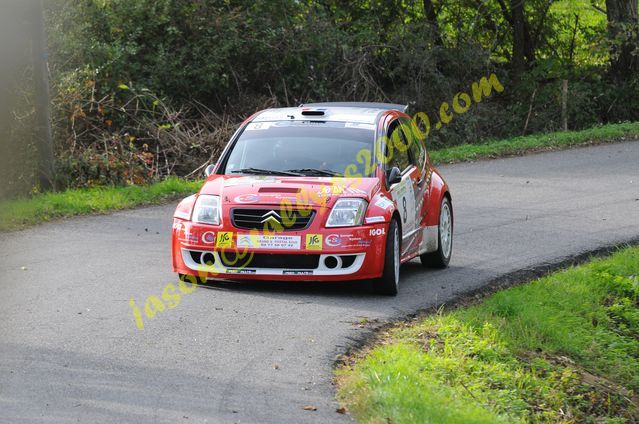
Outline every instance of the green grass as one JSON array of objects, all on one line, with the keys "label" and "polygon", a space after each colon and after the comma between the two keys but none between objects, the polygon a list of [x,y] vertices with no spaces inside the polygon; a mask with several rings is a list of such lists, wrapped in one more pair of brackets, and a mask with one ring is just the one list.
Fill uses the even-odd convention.
[{"label": "green grass", "polygon": [[176,178],[170,178],[161,182],[145,186],[110,187],[68,190],[63,192],[37,194],[30,198],[13,200],[0,203],[0,231],[17,230],[56,218],[97,213],[102,213],[145,205],[156,204],[164,201],[193,193],[199,190],[202,181],[189,181]]},{"label": "green grass", "polygon": [[[56,218],[95,213],[103,213],[116,210],[158,203],[197,191],[202,181],[187,181],[176,178],[171,178],[162,182],[145,186],[114,187],[83,189],[72,189],[64,192],[39,194],[27,199],[11,200],[0,204],[0,231],[7,231],[21,229]],[[577,131],[528,136],[490,142],[478,145],[464,145],[429,152],[434,163],[446,163],[517,154],[546,149],[554,149],[586,143],[598,143],[639,136],[639,122],[635,123],[612,124],[581,131]]]},{"label": "green grass", "polygon": [[495,140],[480,144],[466,144],[454,147],[430,151],[431,159],[436,163],[447,163],[473,160],[478,159],[521,154],[533,151],[550,150],[564,148],[589,143],[601,143],[611,141],[618,141],[628,138],[639,138],[639,122],[632,123],[610,124],[584,130],[576,131],[559,132],[518,137],[502,140]]},{"label": "green grass", "polygon": [[387,423],[554,422],[635,422],[639,419],[639,308],[639,247],[623,249],[606,259],[598,259],[584,265],[553,274],[528,284],[498,292],[478,304],[395,326],[381,335],[376,344],[352,356],[350,362],[337,370],[338,398],[354,415],[359,422]]}]

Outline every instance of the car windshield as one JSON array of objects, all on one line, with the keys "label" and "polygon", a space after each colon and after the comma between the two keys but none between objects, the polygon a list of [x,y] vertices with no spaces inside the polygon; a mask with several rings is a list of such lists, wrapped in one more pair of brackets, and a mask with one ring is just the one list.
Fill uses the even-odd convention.
[{"label": "car windshield", "polygon": [[364,149],[372,152],[375,125],[358,123],[303,121],[283,121],[281,122],[261,122],[248,124],[233,148],[227,160],[224,173],[228,175],[247,174],[297,175],[322,176],[342,176],[347,166],[354,164],[349,169],[349,175],[359,174],[365,176],[365,164],[357,162],[357,153]]}]

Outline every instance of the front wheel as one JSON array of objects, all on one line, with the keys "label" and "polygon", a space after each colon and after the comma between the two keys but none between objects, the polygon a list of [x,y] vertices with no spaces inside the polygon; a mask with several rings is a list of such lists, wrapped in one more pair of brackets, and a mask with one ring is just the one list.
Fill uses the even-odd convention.
[{"label": "front wheel", "polygon": [[420,255],[420,259],[423,266],[434,268],[445,268],[448,266],[452,252],[453,236],[453,221],[452,208],[448,198],[444,197],[441,202],[438,229],[438,247],[437,251]]},{"label": "front wheel", "polygon": [[396,220],[392,219],[390,223],[388,233],[386,239],[384,266],[382,277],[373,282],[375,291],[380,294],[391,296],[397,295],[399,286],[400,262],[400,247],[399,228]]}]

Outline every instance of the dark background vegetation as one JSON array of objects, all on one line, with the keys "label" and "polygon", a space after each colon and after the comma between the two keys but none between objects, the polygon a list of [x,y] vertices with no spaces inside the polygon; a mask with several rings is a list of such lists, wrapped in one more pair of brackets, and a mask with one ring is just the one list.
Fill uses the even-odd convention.
[{"label": "dark background vegetation", "polygon": [[[203,166],[214,159],[241,120],[260,108],[294,106],[307,101],[346,100],[386,101],[409,104],[412,112],[426,111],[434,122],[440,105],[460,91],[469,92],[471,82],[496,72],[506,91],[477,105],[430,138],[430,146],[438,147],[562,129],[561,105],[563,80],[568,80],[567,128],[579,129],[605,123],[639,119],[639,64],[637,0],[275,0],[262,2],[247,0],[49,0],[46,6],[56,170],[55,184],[59,188],[111,184],[146,183],[169,175],[198,176]],[[37,189],[35,168],[29,158],[34,146],[29,135],[34,103],[28,85],[33,73],[28,66],[18,73],[20,82],[10,90],[16,99],[11,115],[14,123],[4,128],[2,160],[21,164],[17,167],[2,167],[3,195],[17,195]]]}]

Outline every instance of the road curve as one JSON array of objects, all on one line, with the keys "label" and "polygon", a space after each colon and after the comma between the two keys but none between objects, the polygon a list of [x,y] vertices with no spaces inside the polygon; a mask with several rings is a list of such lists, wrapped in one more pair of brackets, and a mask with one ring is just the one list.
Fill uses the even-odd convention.
[{"label": "road curve", "polygon": [[[259,423],[351,421],[350,417],[336,413],[331,368],[335,356],[366,330],[357,325],[362,320],[388,320],[450,300],[507,273],[553,261],[609,244],[626,242],[639,236],[639,141],[441,167],[452,189],[455,212],[455,244],[450,268],[442,271],[423,270],[417,262],[403,266],[400,296],[391,299],[364,292],[358,284],[227,284],[204,286],[182,297],[178,306],[146,321],[144,331],[136,328],[128,299],[134,298],[140,308],[149,295],[160,296],[165,285],[176,280],[170,269],[169,245],[172,205],[127,211],[110,215],[70,219],[0,236],[0,422],[110,422]],[[306,405],[315,406],[316,412],[302,409]]]}]

